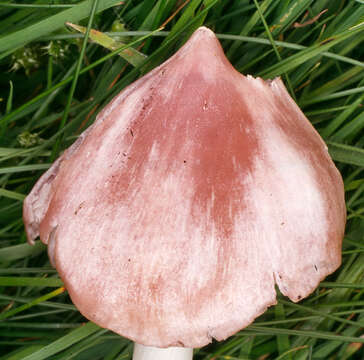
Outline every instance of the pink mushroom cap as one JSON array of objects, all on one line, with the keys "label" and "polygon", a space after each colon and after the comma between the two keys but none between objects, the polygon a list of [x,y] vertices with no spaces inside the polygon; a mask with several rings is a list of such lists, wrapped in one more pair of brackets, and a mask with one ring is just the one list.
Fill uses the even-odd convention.
[{"label": "pink mushroom cap", "polygon": [[279,78],[269,81],[242,75],[235,70],[225,56],[218,40],[211,30],[201,26],[174,56],[126,88],[105,107],[96,120],[38,181],[24,203],[24,221],[30,244],[38,236],[47,245],[50,259],[58,271],[74,303],[85,317],[104,327],[144,345],[163,347],[175,346],[202,347],[214,339],[223,340],[248,325],[276,301],[275,285],[294,302],[307,297],[327,275],[336,270],[341,262],[341,247],[346,217],[343,183],[322,139],[292,99]]}]

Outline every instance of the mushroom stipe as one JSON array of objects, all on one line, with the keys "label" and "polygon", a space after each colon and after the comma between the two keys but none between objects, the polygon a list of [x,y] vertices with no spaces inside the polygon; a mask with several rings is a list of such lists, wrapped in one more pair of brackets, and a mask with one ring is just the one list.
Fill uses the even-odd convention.
[{"label": "mushroom stipe", "polygon": [[56,267],[74,303],[84,316],[98,324],[143,345],[163,348],[172,346],[201,347],[215,339],[223,340],[247,326],[270,306],[276,304],[276,283],[282,293],[294,301],[307,297],[327,275],[336,270],[341,262],[341,247],[346,218],[343,183],[323,141],[290,96],[279,78],[267,81],[238,73],[228,61],[214,33],[202,26],[177,53],[164,63],[122,91],[101,111],[96,120],[38,181],[24,203],[24,219],[29,242],[33,243],[37,235],[47,245],[52,264]]}]

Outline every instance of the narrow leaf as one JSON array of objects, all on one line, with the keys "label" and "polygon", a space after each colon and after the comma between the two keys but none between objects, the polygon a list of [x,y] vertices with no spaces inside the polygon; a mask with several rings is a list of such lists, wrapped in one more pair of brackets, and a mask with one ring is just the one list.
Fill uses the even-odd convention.
[{"label": "narrow leaf", "polygon": [[336,161],[357,166],[364,167],[364,150],[360,148],[348,145],[340,144],[338,143],[328,142],[328,146],[329,152],[332,158]]},{"label": "narrow leaf", "polygon": [[0,286],[37,286],[54,287],[58,287],[63,286],[63,283],[61,279],[57,278],[44,278],[24,277],[0,277]]},{"label": "narrow leaf", "polygon": [[91,322],[88,322],[87,324],[76,329],[72,331],[68,334],[62,337],[56,341],[46,346],[45,347],[29,356],[26,357],[22,360],[42,360],[47,358],[55,354],[84,339],[88,337],[100,329],[101,328]]},{"label": "narrow leaf", "polygon": [[0,262],[5,262],[22,259],[26,257],[38,255],[46,249],[46,246],[42,243],[40,241],[36,241],[34,245],[30,245],[26,243],[24,244],[16,245],[0,249]]},{"label": "narrow leaf", "polygon": [[9,94],[6,107],[6,114],[10,113],[12,109],[13,95],[13,82],[11,80],[9,81],[10,87]]},{"label": "narrow leaf", "polygon": [[[93,0],[86,0],[71,8],[60,12],[56,14],[27,27],[26,30],[22,29],[0,38],[0,53],[17,48],[36,39],[42,35],[46,35],[64,26],[66,21],[76,22],[89,16],[93,4]],[[98,13],[121,2],[117,0],[100,0],[97,12]],[[0,56],[1,59],[4,56]]]},{"label": "narrow leaf", "polygon": [[0,188],[0,197],[6,197],[8,198],[17,200],[22,201],[24,200],[25,196],[26,195],[22,194],[12,191]]},{"label": "narrow leaf", "polygon": [[[93,42],[98,44],[112,51],[114,51],[127,44],[115,40],[104,33],[93,29],[91,29],[90,32],[89,37]],[[129,47],[118,54],[128,62],[135,67],[140,65],[146,60],[147,56],[133,48]],[[67,22],[66,24],[75,30],[84,34],[85,34],[87,29],[85,27],[74,24]]]},{"label": "narrow leaf", "polygon": [[0,320],[3,320],[12,316],[18,313],[28,309],[36,305],[56,296],[64,292],[66,288],[62,287],[43,296],[37,298],[14,309],[4,312],[0,313]]},{"label": "narrow leaf", "polygon": [[28,165],[16,166],[12,167],[0,168],[0,174],[4,174],[22,172],[40,170],[44,170],[49,168],[51,164],[30,164],[32,165]]}]

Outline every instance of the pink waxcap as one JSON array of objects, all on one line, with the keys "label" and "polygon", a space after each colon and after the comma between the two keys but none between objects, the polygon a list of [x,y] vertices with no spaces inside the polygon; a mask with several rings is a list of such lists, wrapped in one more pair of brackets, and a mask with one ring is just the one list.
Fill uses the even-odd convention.
[{"label": "pink waxcap", "polygon": [[30,244],[39,235],[43,243],[48,243],[51,262],[57,269],[74,303],[85,317],[104,327],[144,345],[163,347],[175,346],[198,347],[208,344],[212,339],[223,340],[248,325],[276,301],[275,285],[294,302],[311,294],[322,279],[339,267],[346,216],[343,181],[328,153],[326,145],[289,95],[279,78],[269,81],[242,75],[235,70],[224,55],[221,45],[211,30],[201,26],[173,57],[125,89],[106,106],[97,119],[39,180],[24,202],[24,220]]}]

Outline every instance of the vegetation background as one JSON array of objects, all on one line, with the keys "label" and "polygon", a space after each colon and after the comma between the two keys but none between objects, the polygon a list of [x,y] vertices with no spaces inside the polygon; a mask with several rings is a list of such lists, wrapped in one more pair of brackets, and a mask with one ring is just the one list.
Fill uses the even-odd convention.
[{"label": "vegetation background", "polygon": [[[195,351],[195,359],[281,359],[288,360],[329,359],[364,359],[364,131],[364,115],[362,103],[364,95],[364,0],[169,0],[55,0],[15,1],[0,1],[0,352],[0,358],[8,360],[75,359],[111,360],[131,358],[132,346],[130,342],[87,321],[72,304],[55,270],[50,267],[45,247],[38,241],[35,246],[27,246],[22,221],[22,201],[39,177],[56,157],[93,121],[96,115],[111,98],[126,86],[173,54],[198,26],[205,24],[218,34],[228,58],[239,71],[268,79],[281,76],[292,95],[327,143],[331,154],[344,178],[348,213],[347,231],[343,244],[343,266],[323,282],[315,293],[300,303],[293,304],[280,295],[278,305],[271,308],[250,326],[227,340]],[[65,21],[84,26],[67,26]],[[95,28],[103,33],[89,31]]]}]

